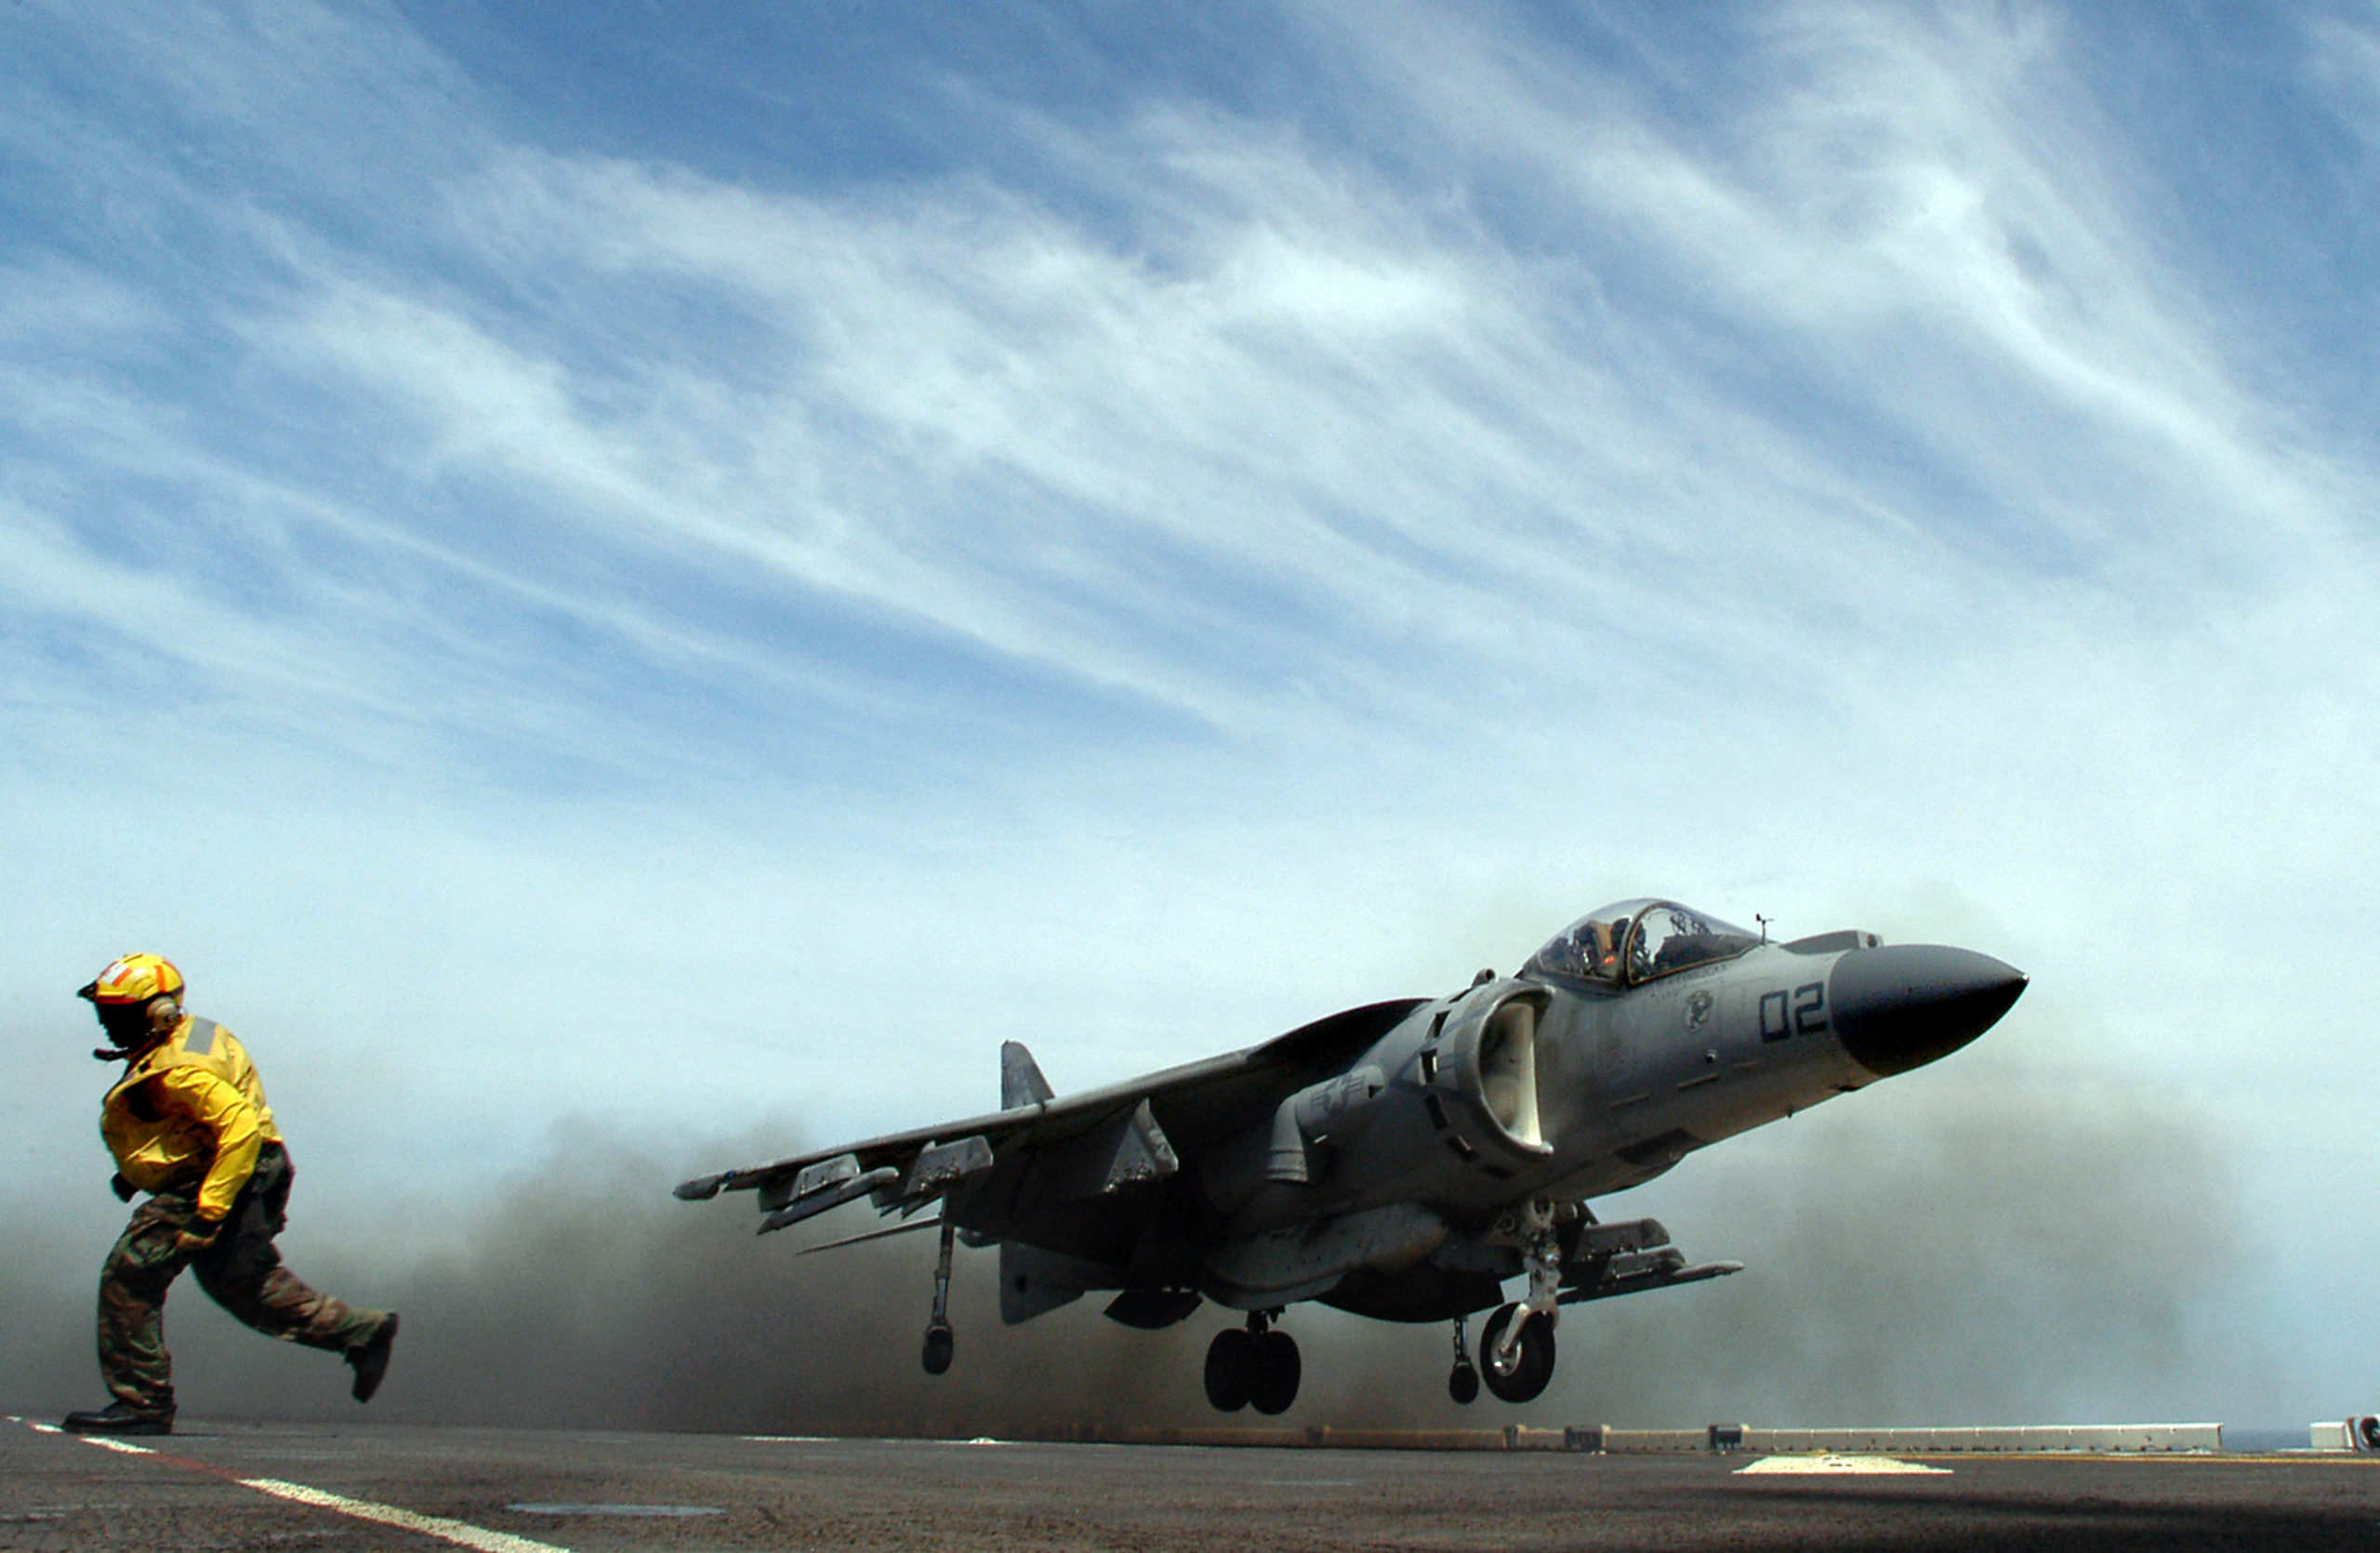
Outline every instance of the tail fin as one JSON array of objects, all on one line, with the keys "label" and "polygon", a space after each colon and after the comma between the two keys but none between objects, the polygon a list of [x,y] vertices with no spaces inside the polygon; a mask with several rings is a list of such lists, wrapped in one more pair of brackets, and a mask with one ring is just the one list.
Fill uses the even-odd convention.
[{"label": "tail fin", "polygon": [[1001,1048],[1001,1106],[1003,1109],[1016,1108],[1048,1101],[1053,1097],[1053,1092],[1028,1051],[1020,1042],[1004,1042]]}]

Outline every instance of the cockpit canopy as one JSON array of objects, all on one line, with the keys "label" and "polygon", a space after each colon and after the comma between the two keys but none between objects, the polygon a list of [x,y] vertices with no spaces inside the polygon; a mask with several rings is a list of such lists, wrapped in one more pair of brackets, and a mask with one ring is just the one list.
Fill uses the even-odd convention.
[{"label": "cockpit canopy", "polygon": [[1539,950],[1523,969],[1559,980],[1582,981],[1608,987],[1639,984],[1696,966],[1738,957],[1761,943],[1758,936],[1673,902],[1639,898],[1608,906],[1580,920]]}]

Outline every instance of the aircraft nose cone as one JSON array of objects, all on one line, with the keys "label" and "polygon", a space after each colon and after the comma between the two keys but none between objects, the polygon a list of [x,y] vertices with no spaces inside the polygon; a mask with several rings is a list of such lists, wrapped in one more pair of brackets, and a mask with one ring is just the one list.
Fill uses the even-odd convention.
[{"label": "aircraft nose cone", "polygon": [[2027,976],[1997,959],[1964,949],[1928,945],[1898,945],[1852,950],[1840,957],[1830,975],[1828,992],[1832,1024],[1838,1039],[1856,1061],[1880,1077],[1896,1075],[1937,1059],[1973,1041],[2001,1018],[2027,987]]}]

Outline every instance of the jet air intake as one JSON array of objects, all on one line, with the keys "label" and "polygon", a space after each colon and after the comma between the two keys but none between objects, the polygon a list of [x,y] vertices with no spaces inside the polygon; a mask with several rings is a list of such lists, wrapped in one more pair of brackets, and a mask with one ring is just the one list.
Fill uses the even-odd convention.
[{"label": "jet air intake", "polygon": [[1827,998],[1834,1031],[1849,1055],[1879,1077],[1891,1077],[1936,1060],[1965,1045],[1999,1021],[2025,989],[2027,976],[1997,959],[1966,949],[1935,945],[1897,945],[1847,951],[1835,963],[1829,977]]},{"label": "jet air intake", "polygon": [[1459,1003],[1425,1049],[1435,1087],[1425,1102],[1458,1153],[1493,1174],[1540,1161],[1553,1151],[1542,1136],[1537,1082],[1538,1025],[1551,995],[1543,988],[1509,978],[1475,989]]}]

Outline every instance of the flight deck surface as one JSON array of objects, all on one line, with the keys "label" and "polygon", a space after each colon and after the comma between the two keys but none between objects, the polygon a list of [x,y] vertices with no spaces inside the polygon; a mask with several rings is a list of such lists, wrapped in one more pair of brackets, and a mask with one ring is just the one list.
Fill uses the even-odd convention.
[{"label": "flight deck surface", "polygon": [[91,1553],[259,1549],[413,1553],[813,1548],[1191,1549],[1610,1549],[2246,1547],[2380,1547],[2380,1457],[1926,1457],[1927,1472],[1743,1470],[1758,1463],[1809,1459],[1737,1455],[1639,1456],[1550,1452],[1428,1452],[760,1439],[719,1435],[185,1422],[179,1434],[110,1447],[19,1421],[0,1423],[0,1549]]}]

